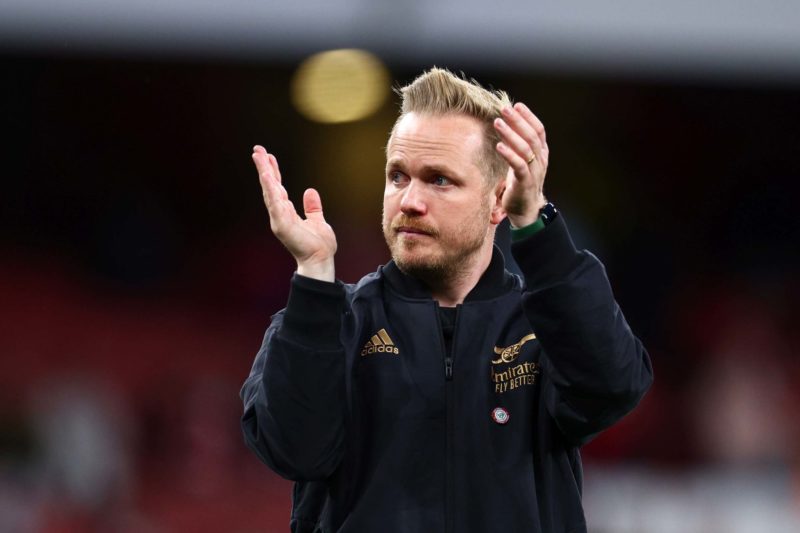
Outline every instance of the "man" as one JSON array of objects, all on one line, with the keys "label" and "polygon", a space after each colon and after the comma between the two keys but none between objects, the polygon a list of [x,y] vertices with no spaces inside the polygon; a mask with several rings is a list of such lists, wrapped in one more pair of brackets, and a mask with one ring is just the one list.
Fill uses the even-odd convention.
[{"label": "man", "polygon": [[[319,193],[309,188],[303,196],[304,220],[287,197],[275,157],[257,145],[253,152],[273,232],[298,262],[286,308],[274,317],[241,394],[245,409],[242,422],[247,444],[274,471],[295,482],[291,523],[292,532],[585,532],[586,528],[581,501],[582,473],[578,447],[634,408],[649,386],[653,377],[647,354],[628,326],[615,302],[602,264],[591,253],[575,250],[563,218],[542,194],[549,153],[543,123],[522,103],[511,105],[505,93],[489,91],[440,69],[432,69],[401,90],[404,105],[388,141],[382,228],[393,260],[353,286],[335,281],[336,237],[324,218]],[[507,216],[512,226],[512,251],[525,280],[508,273],[493,240],[496,227]]]}]

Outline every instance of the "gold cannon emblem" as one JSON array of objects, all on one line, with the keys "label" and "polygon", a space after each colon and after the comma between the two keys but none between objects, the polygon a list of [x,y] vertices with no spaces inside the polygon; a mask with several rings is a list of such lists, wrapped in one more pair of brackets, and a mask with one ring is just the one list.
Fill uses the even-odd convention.
[{"label": "gold cannon emblem", "polygon": [[527,342],[536,338],[535,333],[530,333],[522,338],[519,342],[507,347],[495,347],[493,352],[499,356],[491,362],[494,364],[509,363],[514,361],[519,355],[522,346]]}]

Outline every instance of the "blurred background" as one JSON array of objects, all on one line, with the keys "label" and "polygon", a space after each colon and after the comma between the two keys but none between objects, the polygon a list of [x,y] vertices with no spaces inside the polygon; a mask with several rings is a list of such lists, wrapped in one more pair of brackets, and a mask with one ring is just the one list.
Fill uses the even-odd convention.
[{"label": "blurred background", "polygon": [[272,314],[285,304],[293,262],[271,235],[249,151],[258,142],[277,154],[290,195],[298,201],[305,187],[317,187],[339,240],[338,276],[351,283],[388,260],[379,225],[383,183],[383,147],[398,108],[390,87],[406,83],[433,64],[462,72],[529,104],[546,125],[552,158],[545,191],[565,215],[577,243],[603,259],[622,309],[654,359],[656,383],[635,413],[585,447],[585,506],[594,533],[800,532],[800,370],[798,321],[792,307],[800,296],[800,226],[797,221],[800,168],[800,6],[791,1],[636,2],[437,2],[248,2],[3,0],[0,4],[0,113],[2,128],[0,254],[0,532],[244,532],[288,530],[291,485],[263,467],[241,442],[239,392]]}]

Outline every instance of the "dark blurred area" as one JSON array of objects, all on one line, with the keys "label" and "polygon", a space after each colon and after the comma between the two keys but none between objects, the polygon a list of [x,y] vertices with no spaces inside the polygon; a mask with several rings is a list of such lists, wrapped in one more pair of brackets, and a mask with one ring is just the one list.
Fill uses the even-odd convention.
[{"label": "dark blurred area", "polygon": [[[291,485],[271,473],[244,447],[238,423],[241,407],[237,396],[271,316],[285,304],[293,263],[271,234],[250,152],[257,142],[277,155],[290,196],[298,202],[305,187],[317,187],[339,241],[338,276],[351,283],[389,259],[379,228],[383,185],[383,149],[398,106],[391,96],[371,115],[354,123],[320,124],[302,117],[291,102],[290,87],[297,63],[128,58],[7,52],[0,57],[3,159],[0,231],[0,531],[83,532],[288,531]],[[545,192],[560,207],[579,246],[593,250],[605,264],[620,305],[654,360],[656,383],[637,411],[584,448],[587,515],[596,532],[719,531],[800,531],[800,434],[796,413],[800,400],[800,362],[795,304],[800,296],[800,226],[797,222],[800,132],[798,85],[685,78],[660,79],[452,66],[529,104],[546,125],[551,157]],[[405,83],[432,65],[388,64],[392,82]]]}]

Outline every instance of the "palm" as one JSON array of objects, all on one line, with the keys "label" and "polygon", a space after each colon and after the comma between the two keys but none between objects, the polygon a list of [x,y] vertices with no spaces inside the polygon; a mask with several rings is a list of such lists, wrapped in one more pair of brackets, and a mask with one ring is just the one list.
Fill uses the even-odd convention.
[{"label": "palm", "polygon": [[[299,262],[332,256],[336,252],[337,242],[333,229],[324,219],[321,212],[315,213],[306,213],[307,218],[303,219],[297,212],[293,204],[289,199],[285,189],[281,186],[282,197],[270,211],[270,227],[275,235],[295,258]],[[315,194],[309,191],[303,197]]]},{"label": "palm", "polygon": [[321,264],[331,261],[337,249],[336,238],[332,228],[324,219],[320,197],[316,190],[310,188],[304,192],[303,205],[306,218],[304,219],[299,215],[282,184],[280,172],[275,157],[269,154],[261,146],[254,147],[253,160],[257,167],[264,200],[269,213],[270,227],[275,235],[293,256],[299,264]]},{"label": "palm", "polygon": [[535,201],[536,197],[534,190],[536,187],[532,180],[522,181],[516,177],[513,169],[509,169],[509,171],[505,181],[506,183],[502,199],[502,206],[506,212],[512,215],[522,214],[530,211],[532,207],[531,204]]}]

